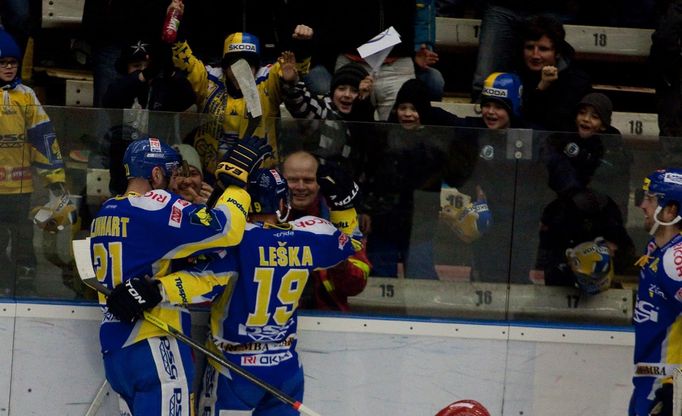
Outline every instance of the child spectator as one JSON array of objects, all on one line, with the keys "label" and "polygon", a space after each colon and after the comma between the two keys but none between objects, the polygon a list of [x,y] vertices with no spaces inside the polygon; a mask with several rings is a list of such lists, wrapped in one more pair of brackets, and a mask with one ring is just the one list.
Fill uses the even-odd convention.
[{"label": "child spectator", "polygon": [[372,232],[368,237],[368,256],[374,267],[373,275],[389,277],[398,275],[398,263],[405,263],[405,277],[438,279],[434,264],[433,241],[437,227],[441,185],[444,181],[451,186],[459,187],[468,179],[472,172],[477,159],[477,147],[467,136],[457,136],[453,127],[462,120],[445,111],[431,106],[426,85],[421,80],[411,79],[404,83],[397,95],[395,104],[389,117],[384,136],[378,142],[372,154],[370,182],[368,186],[367,207],[372,219]]},{"label": "child spectator", "polygon": [[[33,247],[33,224],[28,219],[31,201],[31,195],[34,190],[33,168],[49,188],[51,202],[56,204],[49,203],[35,215],[34,221],[38,226],[50,232],[57,232],[60,227],[76,221],[73,205],[58,201],[68,201],[68,193],[65,188],[65,170],[58,142],[51,121],[31,88],[23,84],[18,75],[21,53],[20,49],[10,34],[0,28],[0,88],[3,103],[0,121],[0,134],[3,144],[0,154],[0,287],[2,295],[11,292],[14,280],[20,295],[22,290],[32,292],[35,288],[36,259]],[[11,252],[6,251],[11,245]]]},{"label": "child spectator", "polygon": [[[332,89],[330,93],[320,96],[311,94],[303,81],[284,85],[285,101],[286,108],[294,118],[312,120],[297,122],[301,134],[297,134],[293,139],[290,147],[307,149],[317,156],[329,162],[341,163],[350,171],[356,181],[360,181],[360,177],[366,165],[367,142],[372,139],[367,135],[369,126],[365,123],[353,123],[355,122],[374,122],[374,108],[369,98],[372,91],[373,79],[361,64],[350,63],[336,70],[331,83]],[[312,143],[307,143],[307,138],[312,138]]]},{"label": "child spectator", "polygon": [[[542,157],[548,169],[550,188],[557,193],[557,198],[544,209],[541,220],[539,249],[536,267],[544,271],[545,284],[552,285],[572,286],[576,283],[574,274],[567,263],[566,250],[571,249],[582,243],[603,238],[614,261],[616,273],[623,273],[634,261],[634,246],[624,226],[623,215],[615,201],[603,191],[594,188],[592,181],[601,165],[614,165],[607,160],[604,141],[610,138],[620,138],[620,132],[611,125],[612,105],[608,97],[600,93],[591,93],[582,98],[575,113],[574,133],[555,133],[549,137],[542,151]],[[601,173],[611,185],[605,190],[611,192],[618,183],[620,174],[612,175]],[[615,145],[611,145],[613,156],[621,155]]]}]

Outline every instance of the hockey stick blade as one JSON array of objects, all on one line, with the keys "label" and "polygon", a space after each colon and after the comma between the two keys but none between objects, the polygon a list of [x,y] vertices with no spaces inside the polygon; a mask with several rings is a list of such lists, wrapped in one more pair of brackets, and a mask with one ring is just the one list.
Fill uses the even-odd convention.
[{"label": "hockey stick blade", "polygon": [[251,136],[260,123],[262,116],[262,108],[260,100],[260,96],[251,67],[244,59],[240,59],[230,66],[230,68],[243,95],[246,106],[248,122],[247,127],[241,138]]},{"label": "hockey stick blade", "polygon": [[[246,106],[247,126],[240,138],[251,137],[260,124],[262,117],[262,109],[259,92],[250,66],[245,59],[239,59],[229,67],[243,95]],[[223,190],[216,187],[205,204],[210,208],[214,206],[218,199],[222,194]]]},{"label": "hockey stick blade", "polygon": [[[172,326],[148,312],[144,311],[143,317],[146,321],[193,348],[197,351],[212,359],[220,365],[240,375],[257,386],[265,390],[274,396],[279,400],[289,405],[301,414],[305,416],[321,416],[320,414],[310,409],[304,405],[270,384],[257,378],[239,366],[227,360],[223,357],[206,348],[201,344]],[[74,258],[79,275],[84,283],[94,289],[106,296],[110,295],[111,290],[107,287],[97,280],[90,256],[90,237],[83,240],[73,240],[72,245],[73,246]]]}]

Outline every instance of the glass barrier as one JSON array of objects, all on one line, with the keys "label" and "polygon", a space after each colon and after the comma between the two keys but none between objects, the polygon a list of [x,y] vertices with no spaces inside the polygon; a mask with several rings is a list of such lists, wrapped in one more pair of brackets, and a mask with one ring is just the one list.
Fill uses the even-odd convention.
[{"label": "glass barrier", "polygon": [[[602,147],[585,147],[577,135],[535,131],[432,127],[410,130],[388,123],[343,123],[337,120],[316,121],[285,119],[272,121],[277,128],[278,162],[301,149],[322,157],[327,165],[338,165],[351,172],[361,188],[360,223],[366,237],[366,256],[359,261],[372,264],[365,289],[347,269],[328,273],[334,293],[314,278],[304,293],[302,307],[399,316],[485,320],[513,320],[618,325],[630,325],[638,270],[633,265],[648,239],[636,201],[642,178],[657,167],[679,165],[682,149],[675,139],[637,136],[602,136]],[[2,182],[16,181],[22,191],[3,194],[2,266],[2,296],[92,301],[96,297],[77,277],[69,241],[88,236],[89,224],[104,199],[124,191],[125,181],[121,160],[126,144],[150,130],[174,144],[195,144],[205,182],[211,185],[214,165],[238,133],[215,138],[221,122],[203,114],[45,107],[58,141],[50,150],[63,156],[68,203],[79,215],[61,219],[57,230],[36,221],[36,214],[59,197],[59,190],[45,186],[50,164],[35,159],[36,151],[22,153],[14,169],[9,158],[3,158]],[[571,262],[580,255],[579,245],[601,238],[612,252],[615,274],[607,291],[592,295],[577,287]],[[25,127],[15,132],[12,125],[2,122],[3,149],[10,151],[34,140]],[[318,191],[290,183],[294,208]],[[316,204],[315,215],[327,215],[328,207]],[[578,192],[571,186],[574,181],[586,183],[588,187]],[[41,131],[43,149],[52,136]],[[571,163],[577,163],[584,171],[570,173]],[[34,109],[15,110],[27,119]],[[32,246],[36,261],[29,260]],[[23,174],[32,165],[33,175]],[[293,215],[303,214],[300,206]]]}]

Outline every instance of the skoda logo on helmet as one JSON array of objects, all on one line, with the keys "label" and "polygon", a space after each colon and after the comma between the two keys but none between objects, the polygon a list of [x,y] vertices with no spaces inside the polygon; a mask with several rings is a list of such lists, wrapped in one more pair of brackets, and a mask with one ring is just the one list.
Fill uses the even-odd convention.
[{"label": "skoda logo on helmet", "polygon": [[233,52],[250,52],[257,53],[256,45],[251,43],[236,43],[228,45],[228,53]]},{"label": "skoda logo on helmet", "polygon": [[508,94],[506,90],[495,88],[487,87],[483,89],[483,94],[489,96],[506,98]]}]

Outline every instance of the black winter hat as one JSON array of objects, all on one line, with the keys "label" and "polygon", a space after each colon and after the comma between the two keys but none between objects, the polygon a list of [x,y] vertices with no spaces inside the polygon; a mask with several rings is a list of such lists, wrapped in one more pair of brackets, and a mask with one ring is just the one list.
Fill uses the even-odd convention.
[{"label": "black winter hat", "polygon": [[131,63],[150,59],[152,52],[152,44],[141,40],[137,40],[123,47],[121,54],[115,65],[118,71],[123,74],[127,74],[127,65]]},{"label": "black winter hat", "polygon": [[605,95],[601,93],[589,93],[583,97],[578,106],[578,108],[583,107],[581,106],[589,105],[593,107],[600,118],[603,124],[607,127],[611,125],[611,119],[613,108],[611,100]]},{"label": "black winter hat", "polygon": [[334,72],[331,82],[330,89],[330,93],[333,93],[338,86],[343,85],[349,85],[358,88],[361,81],[370,74],[365,69],[360,63],[351,62],[341,67]]},{"label": "black winter hat", "polygon": [[397,94],[394,109],[397,109],[400,104],[406,103],[410,103],[414,105],[418,113],[423,124],[425,124],[425,120],[429,115],[431,106],[429,98],[429,92],[427,86],[421,81],[417,79],[410,79],[403,84]]}]

